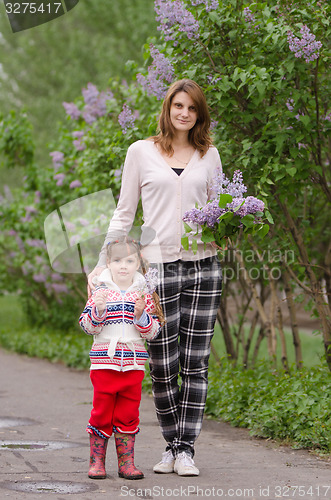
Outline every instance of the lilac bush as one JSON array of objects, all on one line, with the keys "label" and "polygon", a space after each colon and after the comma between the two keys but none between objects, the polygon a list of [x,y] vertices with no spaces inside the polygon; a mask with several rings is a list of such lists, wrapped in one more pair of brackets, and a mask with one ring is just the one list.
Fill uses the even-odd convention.
[{"label": "lilac bush", "polygon": [[156,13],[156,20],[161,24],[157,27],[163,34],[166,40],[174,41],[178,32],[186,34],[189,39],[199,38],[199,24],[198,22],[190,11],[186,9],[184,2],[180,0],[155,0],[154,4]]},{"label": "lilac bush", "polygon": [[165,96],[169,83],[171,83],[174,77],[174,69],[171,62],[164,55],[160,53],[158,49],[151,44],[150,47],[150,51],[153,61],[152,65],[148,67],[148,74],[146,77],[139,73],[137,75],[137,80],[146,91],[148,95],[154,95],[159,100]]},{"label": "lilac bush", "polygon": [[219,0],[191,0],[191,4],[194,6],[201,5],[199,4],[204,4],[207,12],[209,12],[213,10],[217,10],[217,9],[219,6]]},{"label": "lilac bush", "polygon": [[301,39],[294,36],[293,32],[289,30],[287,36],[290,51],[293,52],[296,58],[304,58],[307,63],[313,61],[319,57],[319,52],[323,44],[319,41],[316,41],[316,37],[305,24],[300,30],[300,34],[302,35]]},{"label": "lilac bush", "polygon": [[135,119],[135,118],[130,108],[127,103],[124,103],[123,108],[121,112],[118,117],[118,121],[122,129],[123,134],[127,133],[129,127],[134,127]]}]

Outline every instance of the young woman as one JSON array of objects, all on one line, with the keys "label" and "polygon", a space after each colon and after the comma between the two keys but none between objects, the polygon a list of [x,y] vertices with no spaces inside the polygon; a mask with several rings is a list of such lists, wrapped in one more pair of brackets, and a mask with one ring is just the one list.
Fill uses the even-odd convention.
[{"label": "young woman", "polygon": [[[220,300],[222,280],[220,264],[216,256],[216,249],[210,244],[205,245],[198,239],[197,252],[183,250],[181,239],[184,232],[182,217],[185,212],[197,205],[204,206],[211,195],[211,185],[215,170],[222,168],[218,152],[213,145],[209,134],[210,120],[207,103],[202,89],[194,81],[186,79],[175,82],[171,85],[164,100],[159,122],[158,136],[136,142],[129,147],[124,167],[119,202],[109,226],[109,231],[96,268],[89,276],[89,286],[93,288],[92,277],[101,272],[105,264],[104,247],[119,231],[128,232],[132,225],[140,196],[142,200],[144,224],[141,230],[153,228],[156,236],[146,249],[146,258],[151,262],[158,263],[161,270],[158,291],[166,322],[157,339],[148,342],[155,407],[162,433],[167,444],[161,460],[153,469],[156,473],[176,473],[180,475],[198,475],[199,471],[193,460],[195,442],[201,430],[207,392],[208,362],[216,315]],[[182,378],[179,385],[178,374]]]}]

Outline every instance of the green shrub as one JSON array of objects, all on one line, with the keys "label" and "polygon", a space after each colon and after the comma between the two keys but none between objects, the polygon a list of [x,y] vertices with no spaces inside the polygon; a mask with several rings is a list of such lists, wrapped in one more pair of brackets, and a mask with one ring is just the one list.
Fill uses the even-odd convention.
[{"label": "green shrub", "polygon": [[274,371],[269,363],[265,362],[259,364],[253,369],[246,370],[241,367],[234,367],[231,362],[224,359],[221,367],[211,366],[209,381],[209,391],[207,400],[206,413],[229,422],[235,426],[250,428],[252,435],[288,441],[295,447],[320,449],[325,452],[331,451],[331,402],[329,397],[331,390],[331,377],[326,367],[318,366],[308,369],[297,370],[293,367],[290,374],[280,371]]}]

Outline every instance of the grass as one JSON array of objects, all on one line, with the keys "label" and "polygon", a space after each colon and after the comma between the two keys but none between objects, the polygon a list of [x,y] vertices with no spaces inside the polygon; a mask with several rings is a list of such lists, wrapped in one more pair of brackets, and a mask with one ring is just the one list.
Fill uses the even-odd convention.
[{"label": "grass", "polygon": [[[311,334],[301,331],[300,336],[302,349],[303,363],[305,367],[310,368],[321,364],[324,354],[324,349],[322,336],[320,335]],[[213,344],[219,356],[224,358],[226,355],[225,343],[219,323],[215,325],[215,334],[213,338]],[[295,354],[292,334],[290,330],[285,330],[285,335],[288,359],[288,364],[292,366],[295,362]],[[268,360],[269,358],[266,339],[263,339],[260,346],[258,356],[259,361]],[[278,368],[281,368],[281,352],[279,338],[277,344],[277,364]],[[256,329],[254,334],[250,351],[249,360],[251,360],[253,351],[258,333],[258,329]],[[242,348],[240,344],[239,353],[239,365],[242,358]],[[249,328],[245,327],[245,336],[247,336]],[[233,342],[236,343],[235,337],[233,335]]]}]

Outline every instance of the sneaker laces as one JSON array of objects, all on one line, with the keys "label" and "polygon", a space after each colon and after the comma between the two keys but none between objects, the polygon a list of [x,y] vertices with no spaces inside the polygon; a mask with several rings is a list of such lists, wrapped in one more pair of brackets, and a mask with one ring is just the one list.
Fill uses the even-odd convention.
[{"label": "sneaker laces", "polygon": [[169,463],[173,461],[174,459],[173,454],[171,450],[169,450],[162,453],[162,458],[161,462],[165,463]]},{"label": "sneaker laces", "polygon": [[183,452],[179,454],[178,457],[181,463],[185,466],[190,466],[188,467],[194,466],[194,462],[192,457],[185,452]]}]

